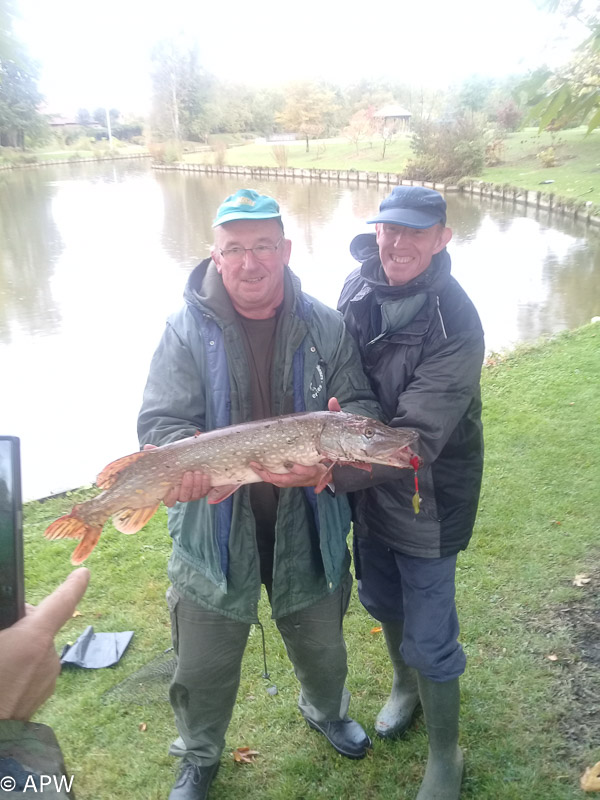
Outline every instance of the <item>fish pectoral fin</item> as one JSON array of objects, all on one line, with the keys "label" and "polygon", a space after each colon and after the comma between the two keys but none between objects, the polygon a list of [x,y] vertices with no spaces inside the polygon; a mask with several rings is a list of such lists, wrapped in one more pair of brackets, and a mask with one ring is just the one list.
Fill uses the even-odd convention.
[{"label": "fish pectoral fin", "polygon": [[207,500],[209,504],[217,504],[225,500],[237,491],[241,484],[232,484],[228,485],[218,486],[210,489],[207,495]]},{"label": "fish pectoral fin", "polygon": [[115,528],[120,532],[126,534],[132,534],[136,533],[143,528],[156,512],[160,506],[160,502],[154,505],[135,509],[129,508],[123,509],[113,516],[112,521]]},{"label": "fish pectoral fin", "polygon": [[314,488],[315,492],[318,493],[322,491],[332,480],[333,465],[331,465],[326,472],[321,478]]},{"label": "fish pectoral fin", "polygon": [[348,466],[369,472],[372,472],[372,464],[363,462],[353,461],[340,461],[336,463],[340,466]]},{"label": "fish pectoral fin", "polygon": [[105,467],[97,477],[96,481],[96,485],[100,488],[104,490],[108,489],[113,486],[117,479],[119,474],[127,467],[141,458],[147,457],[151,450],[140,451],[118,459],[112,462]]}]

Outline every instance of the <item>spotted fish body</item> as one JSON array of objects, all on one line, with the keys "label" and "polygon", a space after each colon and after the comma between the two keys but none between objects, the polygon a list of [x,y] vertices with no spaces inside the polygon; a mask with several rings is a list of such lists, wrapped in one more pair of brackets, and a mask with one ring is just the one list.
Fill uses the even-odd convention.
[{"label": "spotted fish body", "polygon": [[407,451],[417,438],[415,431],[388,427],[375,420],[343,412],[322,411],[290,415],[218,429],[156,448],[135,453],[111,463],[97,477],[97,486],[104,491],[96,497],[74,507],[70,514],[54,521],[44,533],[48,539],[72,538],[81,540],[70,559],[73,564],[82,563],[96,546],[105,523],[111,516],[116,529],[127,534],[137,532],[148,522],[170,490],[180,483],[185,472],[200,471],[210,476],[211,488],[207,498],[209,503],[218,503],[230,496],[239,486],[262,480],[250,467],[250,462],[257,462],[273,473],[286,473],[294,463],[309,466],[324,462],[363,465],[375,463],[398,467],[407,467]]}]

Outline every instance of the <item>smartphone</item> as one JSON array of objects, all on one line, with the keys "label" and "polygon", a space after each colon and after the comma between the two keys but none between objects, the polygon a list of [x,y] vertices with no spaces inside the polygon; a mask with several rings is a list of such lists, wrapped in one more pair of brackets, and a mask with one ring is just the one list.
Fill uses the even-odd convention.
[{"label": "smartphone", "polygon": [[17,437],[0,435],[0,630],[13,624],[24,615],[24,585],[23,552],[20,441]]}]

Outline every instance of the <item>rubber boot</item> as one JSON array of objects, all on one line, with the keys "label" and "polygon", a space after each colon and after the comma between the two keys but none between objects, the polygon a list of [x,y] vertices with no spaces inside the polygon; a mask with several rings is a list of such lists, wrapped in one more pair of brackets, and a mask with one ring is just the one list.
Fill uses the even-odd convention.
[{"label": "rubber boot", "polygon": [[460,693],[458,678],[447,682],[434,682],[418,674],[418,684],[429,740],[429,754],[424,777],[416,800],[459,800],[463,771],[463,754],[458,744]]},{"label": "rubber boot", "polygon": [[419,696],[416,670],[407,666],[400,654],[400,646],[402,642],[403,628],[403,623],[382,623],[383,630],[391,661],[394,668],[393,682],[390,696],[384,706],[379,713],[375,722],[375,731],[382,738],[392,738],[401,736],[409,727],[419,702]]}]

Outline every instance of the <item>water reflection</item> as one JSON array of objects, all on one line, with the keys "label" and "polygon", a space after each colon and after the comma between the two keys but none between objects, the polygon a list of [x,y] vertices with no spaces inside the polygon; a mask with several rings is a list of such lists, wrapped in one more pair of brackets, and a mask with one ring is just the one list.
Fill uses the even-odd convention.
[{"label": "water reflection", "polygon": [[[293,243],[291,263],[307,292],[334,306],[345,277],[356,265],[347,249],[354,234],[373,229],[365,224],[390,189],[382,185],[344,184],[303,180],[258,181],[214,175],[151,171],[146,162],[62,166],[0,174],[0,362],[5,390],[0,393],[2,432],[22,436],[25,497],[36,497],[91,481],[105,463],[137,447],[135,423],[149,362],[168,314],[179,306],[187,274],[210,250],[215,209],[225,197],[244,185],[272,194],[280,201],[286,230]],[[454,274],[476,303],[485,326],[487,350],[497,350],[565,328],[574,328],[600,313],[600,236],[597,230],[519,206],[449,194],[448,217],[455,234],[450,246]]]},{"label": "water reflection", "polygon": [[[63,246],[60,232],[52,217],[51,200],[57,189],[49,181],[42,184],[31,179],[32,172],[16,171],[12,173],[0,173],[0,342],[9,343],[11,336],[11,327],[18,324],[33,334],[39,330],[41,319],[46,332],[55,328],[58,318],[50,290],[51,269]],[[32,226],[30,220],[35,220],[36,224]]]}]

